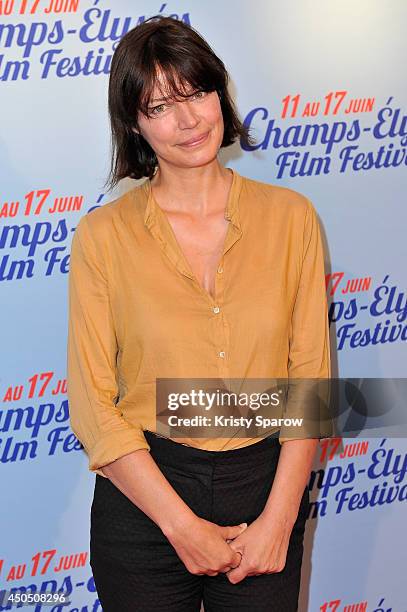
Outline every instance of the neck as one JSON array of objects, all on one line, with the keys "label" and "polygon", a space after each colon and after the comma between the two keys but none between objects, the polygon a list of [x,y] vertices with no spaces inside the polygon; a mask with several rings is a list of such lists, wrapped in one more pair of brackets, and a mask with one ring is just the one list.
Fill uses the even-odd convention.
[{"label": "neck", "polygon": [[159,167],[150,182],[153,194],[163,210],[192,213],[199,215],[206,215],[216,211],[219,207],[219,201],[223,201],[231,186],[233,178],[232,170],[222,167],[216,159],[216,163],[194,168]]}]

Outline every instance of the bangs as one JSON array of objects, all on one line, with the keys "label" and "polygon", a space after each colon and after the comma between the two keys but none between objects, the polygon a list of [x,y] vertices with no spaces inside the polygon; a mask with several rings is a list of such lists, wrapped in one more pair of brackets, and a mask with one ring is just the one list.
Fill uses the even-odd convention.
[{"label": "bangs", "polygon": [[[158,105],[170,100],[186,99],[198,90],[209,92],[221,89],[223,85],[221,75],[212,67],[195,62],[190,58],[180,62],[179,54],[175,57],[168,57],[168,52],[165,60],[161,61],[155,57],[155,63],[149,57],[143,64],[141,74],[139,74],[140,81],[138,110],[147,117],[150,116],[149,111],[154,104]],[[157,98],[165,98],[165,100],[153,102],[153,93],[156,85],[158,93]]]}]

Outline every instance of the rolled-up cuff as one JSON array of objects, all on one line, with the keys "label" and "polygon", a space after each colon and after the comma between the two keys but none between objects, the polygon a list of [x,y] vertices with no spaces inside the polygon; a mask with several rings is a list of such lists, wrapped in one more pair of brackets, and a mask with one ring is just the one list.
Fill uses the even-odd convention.
[{"label": "rolled-up cuff", "polygon": [[150,447],[146,440],[142,431],[135,428],[132,429],[113,432],[100,438],[91,450],[87,451],[89,462],[89,470],[96,474],[106,477],[103,473],[100,468],[107,465],[121,457],[137,450],[143,449],[150,450]]}]

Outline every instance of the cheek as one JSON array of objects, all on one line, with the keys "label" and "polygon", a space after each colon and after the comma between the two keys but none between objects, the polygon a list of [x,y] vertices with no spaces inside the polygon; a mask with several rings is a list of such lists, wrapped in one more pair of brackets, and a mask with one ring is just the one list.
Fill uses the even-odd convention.
[{"label": "cheek", "polygon": [[170,122],[168,122],[157,132],[156,136],[156,140],[158,145],[165,146],[173,142],[174,138],[174,130],[172,127]]},{"label": "cheek", "polygon": [[219,101],[215,101],[208,106],[206,113],[206,118],[208,122],[213,125],[217,125],[219,128],[223,127],[223,118],[221,109]]},{"label": "cheek", "polygon": [[154,149],[167,146],[166,145],[173,139],[174,135],[174,128],[170,119],[168,117],[166,121],[157,122],[150,127],[148,136],[150,145]]}]

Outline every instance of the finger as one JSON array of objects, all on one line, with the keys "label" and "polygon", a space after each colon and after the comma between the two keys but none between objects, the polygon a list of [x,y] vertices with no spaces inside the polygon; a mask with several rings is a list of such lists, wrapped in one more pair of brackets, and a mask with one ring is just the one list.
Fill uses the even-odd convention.
[{"label": "finger", "polygon": [[237,567],[239,568],[233,569],[229,572],[225,573],[229,581],[233,584],[235,584],[239,582],[244,579],[247,575],[245,571],[240,568],[242,567]]},{"label": "finger", "polygon": [[236,561],[236,557],[234,555],[232,562],[224,567],[221,571],[223,572],[221,573],[226,573],[231,570],[236,568],[239,567],[240,563],[241,563],[242,555],[241,553],[238,553],[237,557],[238,559],[238,561]]},{"label": "finger", "polygon": [[243,554],[242,556],[242,552],[238,551],[236,551],[231,564],[233,568],[235,568],[239,566],[242,560]]},{"label": "finger", "polygon": [[247,527],[247,523],[242,523],[241,525],[233,526],[222,526],[220,527],[221,531],[221,535],[223,536],[225,540],[232,540],[240,535]]},{"label": "finger", "polygon": [[[222,570],[222,573],[226,573],[231,570],[236,568],[239,567],[240,564],[243,556],[241,552],[240,551],[236,551],[237,553],[237,555],[233,557],[232,563],[231,563]],[[238,557],[238,561],[236,563],[236,557]]]}]

